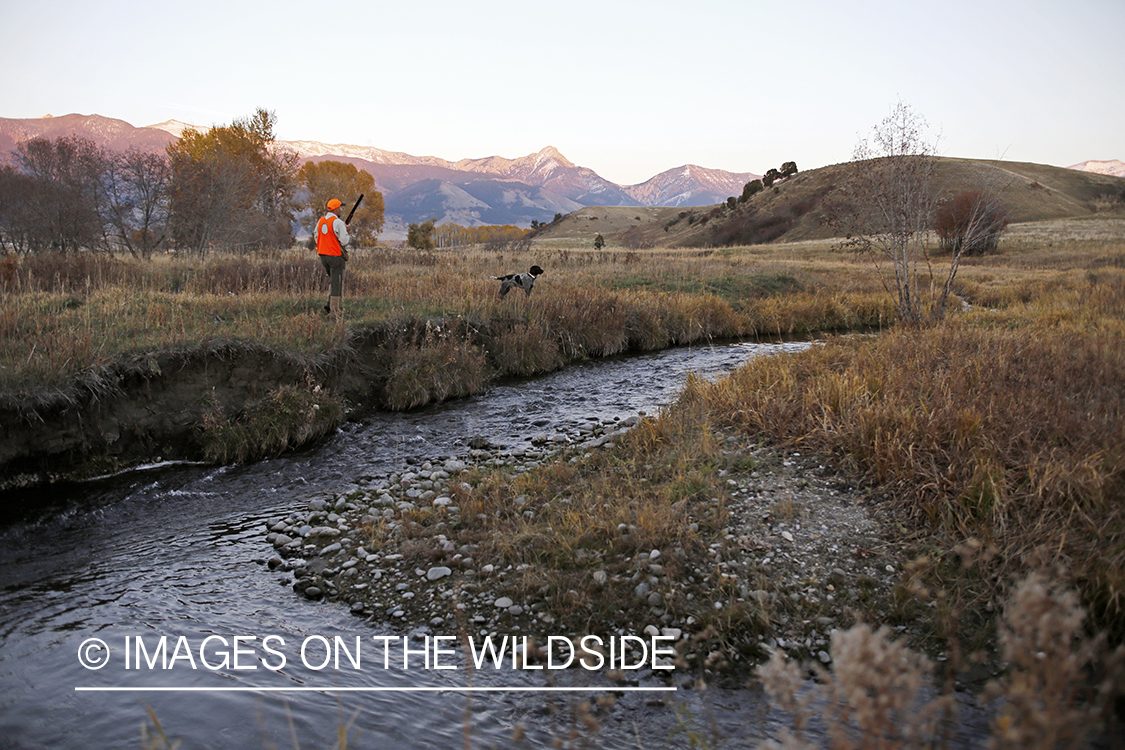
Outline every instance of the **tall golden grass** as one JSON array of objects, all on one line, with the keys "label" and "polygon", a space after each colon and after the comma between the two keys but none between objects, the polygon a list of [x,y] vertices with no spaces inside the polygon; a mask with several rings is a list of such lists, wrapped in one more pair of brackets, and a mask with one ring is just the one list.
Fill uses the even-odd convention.
[{"label": "tall golden grass", "polygon": [[[349,333],[397,320],[434,321],[486,346],[488,363],[500,374],[530,374],[554,369],[568,361],[718,338],[799,333],[889,324],[890,309],[873,290],[837,285],[836,260],[827,259],[825,270],[803,272],[800,285],[761,285],[761,277],[791,276],[786,264],[767,267],[752,256],[741,260],[659,251],[590,253],[543,247],[530,259],[481,250],[420,253],[380,249],[356,251],[345,279],[346,325],[333,325],[320,315],[328,287],[316,257],[301,249],[253,256],[163,257],[145,261],[88,254],[7,256],[0,267],[0,392],[61,386],[84,369],[104,366],[123,355],[221,340],[253,341],[282,351],[314,356],[345,345]],[[522,269],[533,261],[548,269],[531,298],[515,293],[502,300],[490,276]],[[683,278],[721,276],[724,282],[683,292]],[[419,398],[403,396],[402,403],[417,405]],[[452,386],[448,394],[467,390]]]},{"label": "tall golden grass", "polygon": [[1091,283],[1082,272],[1029,284],[1027,302],[1010,301],[1002,311],[977,310],[936,328],[891,331],[878,336],[838,340],[793,356],[757,359],[715,383],[692,380],[687,397],[703,402],[716,422],[753,434],[830,453],[879,492],[893,498],[929,528],[944,529],[953,539],[972,537],[996,549],[996,578],[1036,552],[1067,566],[1085,596],[1095,624],[1125,638],[1125,398],[1125,274],[1112,269]]}]

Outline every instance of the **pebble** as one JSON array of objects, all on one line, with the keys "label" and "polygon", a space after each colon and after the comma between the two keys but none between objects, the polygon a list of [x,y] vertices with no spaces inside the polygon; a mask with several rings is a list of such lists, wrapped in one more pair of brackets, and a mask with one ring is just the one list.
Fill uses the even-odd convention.
[{"label": "pebble", "polygon": [[436,566],[428,569],[425,577],[430,581],[435,581],[448,576],[452,574],[452,570],[448,567],[444,566]]}]

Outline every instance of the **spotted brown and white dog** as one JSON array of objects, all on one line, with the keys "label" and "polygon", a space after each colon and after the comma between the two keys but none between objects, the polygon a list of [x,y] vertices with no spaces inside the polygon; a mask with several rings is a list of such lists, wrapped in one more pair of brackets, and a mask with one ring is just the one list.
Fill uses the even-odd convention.
[{"label": "spotted brown and white dog", "polygon": [[517,287],[525,291],[525,296],[529,296],[536,281],[536,277],[544,273],[543,269],[536,265],[532,265],[527,273],[510,274],[498,277],[496,276],[490,277],[501,282],[499,293],[501,297],[505,296],[511,289]]}]

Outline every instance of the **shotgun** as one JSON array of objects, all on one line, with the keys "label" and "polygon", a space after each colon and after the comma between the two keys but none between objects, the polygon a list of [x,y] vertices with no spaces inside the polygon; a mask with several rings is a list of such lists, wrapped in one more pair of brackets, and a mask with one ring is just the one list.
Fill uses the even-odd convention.
[{"label": "shotgun", "polygon": [[349,225],[352,218],[364,198],[364,194],[360,194],[355,203],[351,209],[345,220],[345,226]]}]

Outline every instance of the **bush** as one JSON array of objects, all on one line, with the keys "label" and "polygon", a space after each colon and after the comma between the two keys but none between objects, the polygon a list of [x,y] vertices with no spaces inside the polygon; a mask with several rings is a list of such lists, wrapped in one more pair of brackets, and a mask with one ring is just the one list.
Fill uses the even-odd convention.
[{"label": "bush", "polygon": [[942,203],[935,212],[933,228],[940,238],[942,251],[955,255],[979,255],[996,250],[1001,235],[1009,224],[1009,213],[997,198],[985,195],[979,191],[969,191],[956,196]]}]

